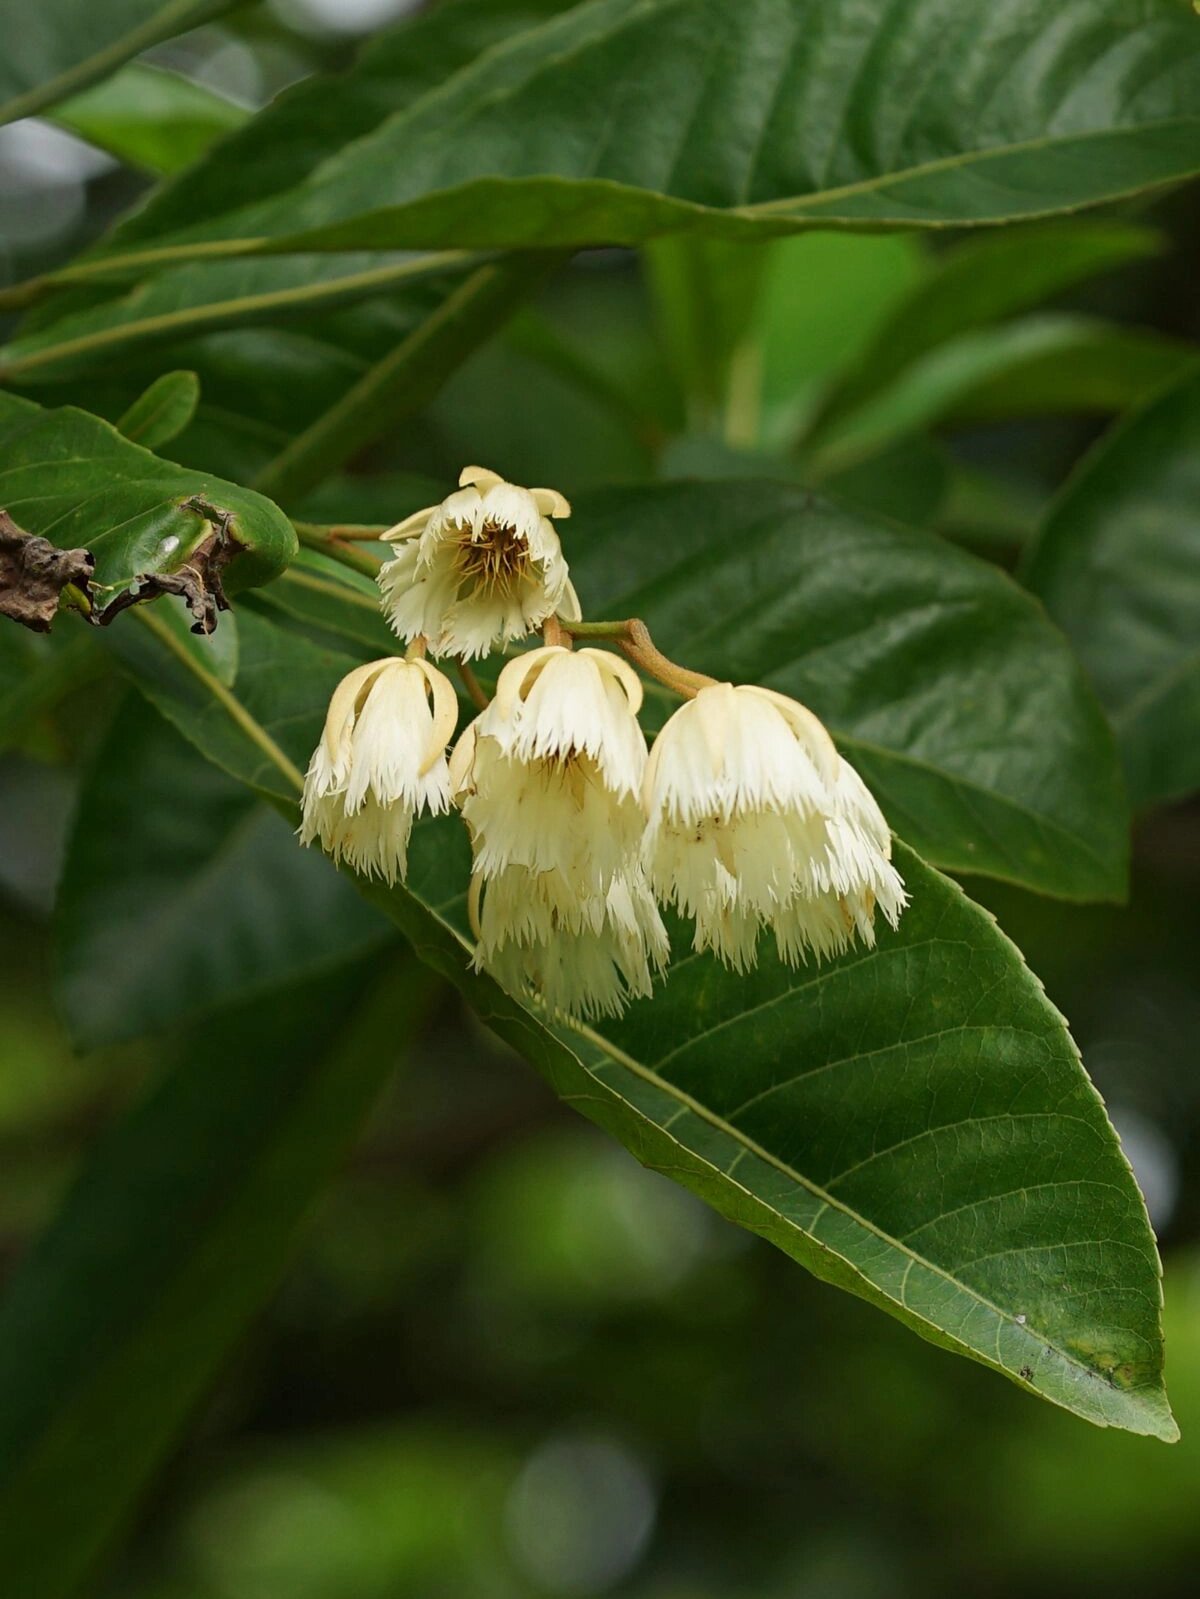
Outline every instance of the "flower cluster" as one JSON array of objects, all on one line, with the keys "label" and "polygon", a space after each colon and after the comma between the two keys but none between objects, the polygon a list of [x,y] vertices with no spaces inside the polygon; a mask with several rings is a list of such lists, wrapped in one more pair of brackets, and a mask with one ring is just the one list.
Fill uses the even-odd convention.
[{"label": "flower cluster", "polygon": [[[872,945],[877,911],[894,927],[906,902],[902,881],[891,862],[891,833],[873,797],[812,711],[774,690],[705,679],[661,657],[640,622],[584,625],[553,520],[569,515],[569,504],[553,490],[519,488],[480,468],[467,468],[456,493],[387,531],[400,550],[378,573],[385,613],[410,653],[361,666],[338,686],[306,778],[301,836],[363,874],[403,879],[414,816],[458,807],[471,837],[473,863],[468,902],[478,965],[520,997],[538,996],[553,1012],[584,1019],[621,1012],[630,997],[648,996],[670,953],[660,902],[693,922],[693,944],[741,972],[755,963],[761,936],[773,937],[780,959],[790,964],[839,954],[857,938]],[[504,664],[491,697],[446,756],[457,721],[456,691],[424,653],[470,661],[540,629],[546,642]],[[627,660],[607,649],[573,648],[573,622],[581,633],[609,638],[637,665],[686,697],[648,748],[640,723],[642,681]]]}]

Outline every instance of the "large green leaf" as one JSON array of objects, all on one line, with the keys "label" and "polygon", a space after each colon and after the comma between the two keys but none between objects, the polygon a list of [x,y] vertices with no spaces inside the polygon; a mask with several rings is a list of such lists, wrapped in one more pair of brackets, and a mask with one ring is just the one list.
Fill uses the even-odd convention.
[{"label": "large green leaf", "polygon": [[[171,223],[152,235],[188,250],[221,240],[231,252],[268,248],[518,247],[628,243],[688,227],[740,238],[824,225],[943,226],[1049,215],[1172,182],[1200,171],[1200,26],[1178,0],[1068,0],[1049,14],[1041,0],[894,0],[869,7],[848,0],[591,0],[486,52],[366,132],[356,111],[346,113],[351,138],[295,185],[201,222],[186,214],[186,180],[173,190]],[[331,84],[324,115],[332,120],[345,93]]]},{"label": "large green leaf", "polygon": [[171,572],[185,564],[212,532],[212,523],[194,501],[234,515],[229,529],[237,551],[228,568],[226,585],[233,588],[270,579],[286,566],[297,546],[291,525],[267,499],[215,477],[188,471],[154,456],[96,417],[70,407],[49,411],[16,396],[0,394],[0,503],[26,532],[45,536],[61,548],[89,548],[96,557],[95,581],[113,589],[142,574]]},{"label": "large green leaf", "polygon": [[24,1599],[64,1599],[78,1590],[93,1564],[125,1521],[219,1366],[279,1278],[301,1219],[342,1156],[398,1059],[403,1057],[431,990],[429,976],[413,964],[390,976],[385,990],[365,1006],[363,976],[330,975],[229,1011],[202,1029],[149,1094],[102,1137],[55,1221],[15,1277],[0,1314],[0,1560],[8,1590]]},{"label": "large green leaf", "polygon": [[[707,956],[678,954],[662,992],[604,1030],[552,1028],[469,968],[462,924],[468,863],[465,833],[455,817],[415,830],[409,890],[368,889],[427,961],[455,982],[484,1019],[538,1066],[567,1100],[608,1129],[641,1160],[691,1188],[729,1218],[762,1234],[818,1275],[868,1299],[935,1343],[972,1357],[1089,1420],[1169,1439],[1177,1435],[1161,1387],[1160,1289],[1156,1254],[1141,1198],[1062,1020],[991,918],[903,847],[897,856],[913,900],[896,933],[884,930],[879,946],[797,974],[767,956],[748,977],[728,973]],[[337,673],[349,664],[256,620],[245,642],[279,667],[253,673],[253,712],[264,733],[300,761]],[[296,799],[286,771],[264,783],[261,748],[194,671],[183,680],[162,655],[130,663],[139,684],[205,754],[245,780]],[[295,708],[308,695],[307,721]]]},{"label": "large green leaf", "polygon": [[[138,698],[119,714],[82,789],[63,872],[55,918],[59,999],[74,1038],[85,1048],[159,1029],[362,953],[386,939],[389,928],[325,861],[297,848],[291,830],[278,814],[214,767],[199,767],[179,736]],[[137,848],[113,848],[119,838]]]},{"label": "large green leaf", "polygon": [[1067,646],[1033,603],[996,568],[926,535],[883,522],[781,483],[727,482],[614,491],[583,500],[565,534],[574,578],[588,616],[642,616],[668,655],[716,676],[768,684],[811,704],[867,778],[899,834],[940,866],[1005,878],[1067,897],[1114,897],[1123,893],[1127,826],[1119,772],[1105,722]]},{"label": "large green leaf", "polygon": [[101,0],[54,0],[53,4],[31,5],[25,0],[0,0],[0,37],[5,43],[0,55],[0,124],[28,116],[75,94],[156,43],[208,21],[231,7],[235,0]]},{"label": "large green leaf", "polygon": [[1085,461],[1051,509],[1031,551],[1024,576],[1072,640],[1113,720],[1133,799],[1140,804],[1182,796],[1200,784],[1200,373],[1195,369],[1112,432]]}]

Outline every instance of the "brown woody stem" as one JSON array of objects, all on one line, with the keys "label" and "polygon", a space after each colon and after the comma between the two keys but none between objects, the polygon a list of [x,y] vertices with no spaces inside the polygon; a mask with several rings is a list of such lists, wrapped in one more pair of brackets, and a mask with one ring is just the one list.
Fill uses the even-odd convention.
[{"label": "brown woody stem", "polygon": [[717,680],[709,676],[692,671],[672,661],[658,650],[644,622],[638,618],[611,621],[559,623],[570,637],[613,640],[634,664],[661,683],[686,698],[693,698],[705,687],[713,686]]},{"label": "brown woody stem", "polygon": [[322,527],[304,522],[293,522],[298,541],[306,547],[316,550],[352,569],[372,578],[376,577],[382,564],[380,559],[369,553],[346,545],[342,542],[340,530]]}]

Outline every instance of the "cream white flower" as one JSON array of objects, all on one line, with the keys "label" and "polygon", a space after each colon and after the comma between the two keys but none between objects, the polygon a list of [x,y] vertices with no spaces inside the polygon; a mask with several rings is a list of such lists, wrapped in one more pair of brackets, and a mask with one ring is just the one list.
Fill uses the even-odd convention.
[{"label": "cream white flower", "polygon": [[568,517],[570,504],[553,489],[517,487],[484,468],[468,467],[460,475],[460,488],[440,504],[417,512],[383,536],[401,545],[395,557],[381,568],[378,579],[389,624],[407,642],[424,635],[433,654],[451,654],[470,659],[537,629],[549,616],[560,613],[569,620],[579,620],[579,604],[551,517]]},{"label": "cream white flower", "polygon": [[356,668],[342,680],[331,699],[322,737],[313,754],[305,780],[300,837],[305,846],[317,839],[332,857],[369,876],[378,875],[390,883],[405,876],[408,844],[414,816],[424,809],[440,813],[450,806],[446,747],[456,725],[458,708],[454,688],[443,674],[424,660],[407,661],[391,657]]},{"label": "cream white flower", "polygon": [[552,1011],[583,1019],[620,1015],[631,997],[650,997],[654,976],[662,972],[669,954],[669,938],[642,870],[636,865],[613,876],[605,893],[578,896],[557,872],[535,872],[524,866],[509,866],[487,881],[478,873],[471,881],[471,918],[478,939],[475,966],[490,971],[505,989],[519,997],[539,996]]},{"label": "cream white flower", "polygon": [[500,675],[494,700],[461,737],[450,762],[451,788],[473,839],[472,915],[478,942],[476,961],[514,994],[538,993],[553,1010],[584,1017],[620,1013],[629,997],[647,995],[668,954],[667,935],[638,859],[644,823],[640,794],[647,756],[645,737],[636,719],[642,693],[640,679],[622,659],[605,651],[547,646],[512,660]]},{"label": "cream white flower", "polygon": [[773,931],[781,957],[794,965],[811,950],[818,958],[843,951],[856,935],[873,944],[876,907],[894,927],[905,902],[902,881],[890,862],[891,837],[883,816],[858,774],[837,752],[823,724],[804,706],[772,690],[724,683],[706,687],[673,715],[657,738],[646,769],[644,792],[648,821],[644,845],[645,866],[656,893],[695,921],[695,948],[712,950],[739,971],[753,963],[760,930]]},{"label": "cream white flower", "polygon": [[614,876],[636,864],[644,821],[639,795],[647,757],[646,741],[636,718],[643,691],[636,673],[620,658],[602,650],[545,646],[514,659],[501,672],[493,701],[461,737],[451,761],[451,786],[472,836],[476,872],[490,880],[515,864],[537,873],[556,872],[575,895],[605,895]]}]

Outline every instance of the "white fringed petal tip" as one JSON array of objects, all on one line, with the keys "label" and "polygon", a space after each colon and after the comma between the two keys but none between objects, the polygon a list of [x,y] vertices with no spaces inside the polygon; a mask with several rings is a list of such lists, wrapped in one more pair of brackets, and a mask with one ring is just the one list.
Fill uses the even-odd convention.
[{"label": "white fringed petal tip", "polygon": [[841,953],[857,937],[872,945],[876,908],[895,926],[906,900],[901,879],[890,862],[891,835],[878,806],[855,770],[839,755],[821,721],[799,703],[768,689],[724,683],[707,687],[673,714],[656,740],[645,771],[644,796],[648,821],[643,848],[645,869],[657,895],[695,921],[695,948],[711,950],[737,970],[753,965],[760,931],[771,930],[782,958],[791,964]]},{"label": "white fringed petal tip", "polygon": [[578,621],[579,603],[552,519],[570,515],[569,502],[553,488],[520,488],[483,467],[466,467],[460,475],[460,488],[438,505],[418,511],[382,536],[401,547],[380,571],[378,580],[388,622],[406,642],[424,635],[434,655],[451,654],[470,660],[536,630],[554,613]]},{"label": "white fringed petal tip", "polygon": [[445,751],[457,723],[458,706],[453,684],[429,662],[389,657],[358,668],[342,680],[331,699],[322,737],[313,754],[304,784],[300,838],[306,846],[317,840],[331,857],[368,876],[378,875],[391,884],[405,876],[408,843],[414,818],[423,810],[438,813],[449,809],[449,776]]}]

